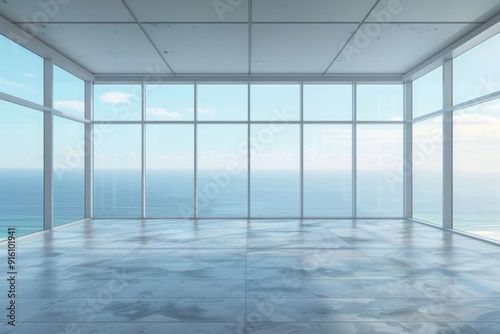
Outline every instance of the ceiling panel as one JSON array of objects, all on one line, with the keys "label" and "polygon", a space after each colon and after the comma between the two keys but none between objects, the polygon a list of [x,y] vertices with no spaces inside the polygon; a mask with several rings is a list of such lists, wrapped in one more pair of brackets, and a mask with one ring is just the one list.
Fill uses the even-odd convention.
[{"label": "ceiling panel", "polygon": [[137,24],[49,24],[39,28],[41,29],[36,37],[93,73],[147,73],[151,71],[170,73],[167,66],[140,29]]},{"label": "ceiling panel", "polygon": [[[251,74],[322,74],[326,69],[359,23],[370,11],[373,6],[378,3],[350,46],[336,60],[328,73],[356,73],[401,74],[416,66],[478,26],[478,22],[483,22],[500,13],[500,0],[373,0],[252,0],[252,15],[248,14],[249,0],[7,0],[0,0],[0,15],[21,26],[23,22],[31,21],[28,31],[93,73],[143,73],[151,71],[171,74],[164,57],[176,74],[248,74],[251,59]],[[131,9],[160,51],[156,50],[123,3]],[[252,27],[252,40],[249,48],[248,27]],[[252,25],[247,24],[249,15],[254,20]],[[379,20],[389,24],[373,24]]]},{"label": "ceiling panel", "polygon": [[0,3],[0,14],[12,22],[34,22],[38,23],[53,22],[136,22],[121,1],[111,0],[59,1],[55,0],[51,1],[43,0],[36,1],[32,0],[2,0]]},{"label": "ceiling panel", "polygon": [[144,27],[157,47],[164,53],[165,57],[175,73],[179,74],[206,73],[248,73],[248,24],[144,24]]},{"label": "ceiling panel", "polygon": [[360,22],[368,13],[376,1],[374,0],[310,0],[306,1],[300,0],[253,0],[252,5],[252,18],[253,22]]},{"label": "ceiling panel", "polygon": [[396,1],[392,0],[381,0],[367,19],[366,22],[437,22],[484,22],[495,15],[500,9],[500,0],[438,0],[400,0]]},{"label": "ceiling panel", "polygon": [[248,0],[174,0],[128,0],[127,2],[133,12],[138,18],[140,22],[248,22]]},{"label": "ceiling panel", "polygon": [[328,67],[345,42],[355,30],[356,24],[256,24],[252,26],[252,73],[317,73],[322,74]]},{"label": "ceiling panel", "polygon": [[403,74],[440,51],[465,34],[476,28],[479,24],[392,24],[383,27],[380,33],[371,38],[364,33],[369,25],[363,25],[355,36],[344,49],[327,73],[386,73]]}]

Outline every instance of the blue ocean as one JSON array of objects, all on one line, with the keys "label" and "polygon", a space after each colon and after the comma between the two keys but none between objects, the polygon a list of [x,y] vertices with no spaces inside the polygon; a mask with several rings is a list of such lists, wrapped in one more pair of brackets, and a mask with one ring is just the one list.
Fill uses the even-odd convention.
[{"label": "blue ocean", "polygon": [[[256,170],[251,172],[250,183],[245,172],[237,176],[213,170],[199,170],[197,177],[197,217],[202,218],[295,218],[301,217],[301,194],[300,175],[299,171],[277,170]],[[496,172],[478,173],[455,173],[454,225],[457,229],[500,240],[500,173]],[[8,227],[16,227],[17,236],[41,230],[43,226],[43,171],[35,169],[0,169],[0,237],[5,238]],[[183,170],[151,170],[146,173],[145,218],[193,218],[195,209],[194,172]],[[348,171],[312,171],[304,170],[303,211],[305,218],[352,218],[352,177]],[[94,177],[94,218],[142,218],[141,193],[141,174],[139,170],[96,170]],[[402,183],[387,182],[383,172],[358,171],[357,208],[357,217],[403,217],[403,192]],[[82,169],[54,174],[54,226],[84,218],[84,182]],[[436,173],[427,172],[419,175],[419,181],[414,198],[414,217],[441,225],[441,209],[442,194],[440,190],[441,178]]]}]

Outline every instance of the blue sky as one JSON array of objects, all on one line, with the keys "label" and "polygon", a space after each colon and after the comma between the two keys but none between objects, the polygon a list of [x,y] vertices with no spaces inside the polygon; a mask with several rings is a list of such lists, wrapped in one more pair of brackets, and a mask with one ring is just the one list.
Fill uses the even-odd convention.
[{"label": "blue sky", "polygon": [[352,85],[342,84],[331,85],[327,84],[310,84],[304,86],[304,94],[303,98],[304,110],[304,120],[311,121],[327,120],[334,121],[348,121],[352,120]]},{"label": "blue sky", "polygon": [[0,157],[1,155],[0,168],[43,168],[43,113],[36,111],[0,100]]},{"label": "blue sky", "polygon": [[244,84],[225,85],[217,84],[205,84],[197,86],[198,103],[197,108],[198,114],[197,116],[199,121],[210,121],[221,120],[240,121],[248,119],[248,85]]},{"label": "blue sky", "polygon": [[439,67],[419,78],[413,82],[413,110],[412,110],[414,118],[421,116],[433,111],[441,110],[443,106],[443,86],[442,82],[443,70],[442,66]]},{"label": "blue sky", "polygon": [[148,85],[146,89],[146,99],[147,103],[146,112],[146,120],[180,121],[190,121],[194,120],[194,86],[189,84],[179,85]]},{"label": "blue sky", "polygon": [[[247,120],[249,101],[251,120],[300,120],[300,86],[296,84],[255,84],[250,86],[251,98],[248,102],[248,86],[244,84],[199,84],[198,89],[198,119],[203,121],[234,120]],[[500,169],[500,100],[491,102],[457,112],[455,119],[456,147],[461,147],[454,156],[458,169]],[[42,160],[42,113],[0,100],[0,131],[2,160],[0,168],[40,168]],[[500,67],[495,65],[500,54],[500,34],[454,60],[454,76],[456,83],[453,96],[456,102],[485,95],[500,89]],[[43,60],[0,35],[0,91],[39,104],[43,104]],[[272,168],[295,169],[299,160],[299,127],[291,124],[279,129],[268,125],[251,125],[251,140],[253,152],[252,168]],[[192,125],[148,125],[146,134],[148,165],[152,168],[191,168],[193,157],[193,137],[194,129]],[[110,126],[96,126],[96,168],[140,168],[140,125],[114,125]],[[148,85],[146,91],[146,120],[190,121],[194,120],[194,86],[190,84]],[[200,167],[219,168],[230,159],[242,160],[238,145],[246,140],[246,127],[242,125],[234,126],[200,125],[198,140]],[[323,85],[305,84],[304,89],[304,120],[350,120],[352,115],[352,85]],[[95,120],[140,120],[142,102],[140,85],[95,85]],[[403,98],[401,85],[381,85],[359,84],[357,88],[357,100],[358,120],[402,120]],[[344,155],[350,132],[334,126],[308,127],[304,133],[306,156],[315,157],[315,168],[347,168],[346,163],[332,164],[332,158],[347,161]],[[384,152],[392,150],[392,144],[401,142],[401,126],[373,127],[362,125],[358,132],[358,151],[367,153],[358,159],[359,168],[369,167],[376,155],[384,156]],[[54,70],[54,108],[81,118],[84,114],[84,82],[55,65]],[[414,82],[414,112],[416,116],[440,109],[442,105],[442,68],[439,67]],[[56,119],[55,152],[56,163],[62,163],[81,150],[83,139],[83,126]],[[436,132],[428,129],[439,127],[441,123],[430,120],[428,126],[415,126],[415,138],[424,138]],[[377,160],[384,168],[394,168],[396,163],[392,158]]]},{"label": "blue sky", "polygon": [[361,84],[357,86],[357,120],[368,121],[403,121],[403,86],[399,84],[378,85],[366,84]]},{"label": "blue sky", "polygon": [[0,91],[12,95],[26,99],[35,102],[39,104],[43,104],[43,59],[12,42],[8,39],[0,35]]}]

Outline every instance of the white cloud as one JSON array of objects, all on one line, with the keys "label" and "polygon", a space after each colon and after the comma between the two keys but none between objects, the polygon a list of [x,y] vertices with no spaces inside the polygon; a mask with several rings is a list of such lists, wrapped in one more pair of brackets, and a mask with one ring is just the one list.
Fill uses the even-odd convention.
[{"label": "white cloud", "polygon": [[31,73],[23,73],[22,75],[26,77],[31,77],[29,78],[34,77],[35,77],[35,75]]},{"label": "white cloud", "polygon": [[500,166],[500,118],[476,113],[457,114],[454,118],[454,168],[459,171],[477,171],[493,169],[499,170]]},{"label": "white cloud", "polygon": [[[491,116],[484,115],[476,113],[459,113],[454,117],[454,121],[455,125],[496,125],[496,126],[500,125],[500,118]],[[494,108],[489,107],[492,109]]]},{"label": "white cloud", "polygon": [[8,80],[4,78],[0,77],[0,85],[3,85],[11,87],[21,88],[24,87],[16,82]]},{"label": "white cloud", "polygon": [[199,108],[197,109],[199,114],[214,115],[215,113],[215,108],[209,107],[211,108]]},{"label": "white cloud", "polygon": [[175,111],[169,111],[162,108],[156,108],[152,107],[147,109],[147,113],[155,115],[166,118],[173,119],[178,119],[182,118],[182,116],[179,112]]},{"label": "white cloud", "polygon": [[80,101],[73,100],[69,101],[57,100],[55,101],[54,102],[54,109],[60,109],[62,110],[67,109],[78,112],[83,113],[84,111],[84,103]]},{"label": "white cloud", "polygon": [[491,105],[486,108],[486,109],[494,111],[500,111],[500,104],[493,104],[495,105]]},{"label": "white cloud", "polygon": [[454,117],[454,134],[456,139],[460,139],[472,137],[476,140],[483,139],[500,139],[500,118],[496,117],[478,114],[467,114],[459,114]]},{"label": "white cloud", "polygon": [[112,104],[121,103],[126,103],[130,102],[130,98],[132,97],[132,94],[128,93],[120,92],[109,92],[105,93],[100,96],[100,100],[103,102]]}]

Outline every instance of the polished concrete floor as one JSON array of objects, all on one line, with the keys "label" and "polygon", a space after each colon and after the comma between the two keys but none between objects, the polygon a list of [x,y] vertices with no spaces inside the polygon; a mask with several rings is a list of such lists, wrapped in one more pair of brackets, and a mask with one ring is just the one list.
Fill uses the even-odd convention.
[{"label": "polished concrete floor", "polygon": [[[17,325],[11,333],[194,333],[220,334],[241,333],[277,334],[288,333],[312,334],[341,333],[500,333],[500,247],[424,225],[400,220],[205,220],[191,221],[169,220],[93,220],[17,240],[16,320]],[[2,242],[0,260],[3,265],[1,291],[2,332],[12,330],[6,323],[7,291],[5,276],[7,271],[6,244]]]}]

